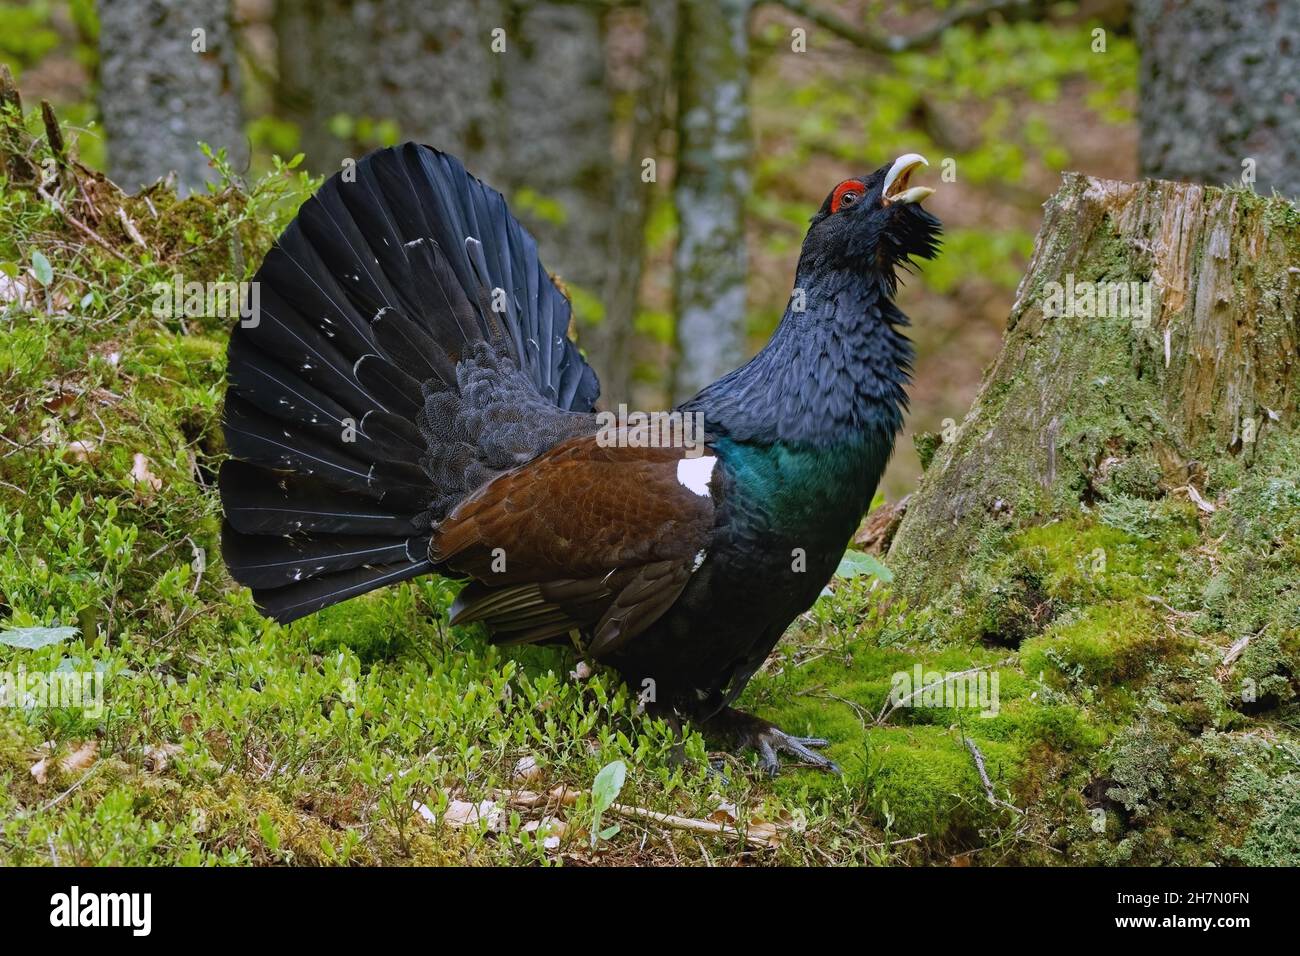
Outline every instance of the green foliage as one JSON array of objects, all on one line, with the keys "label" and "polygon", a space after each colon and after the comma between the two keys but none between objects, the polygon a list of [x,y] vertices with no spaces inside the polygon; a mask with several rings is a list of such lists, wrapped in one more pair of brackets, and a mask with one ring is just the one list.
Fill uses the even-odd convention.
[{"label": "green foliage", "polygon": [[[853,169],[873,168],[904,151],[916,151],[949,164],[956,181],[1007,193],[1023,189],[1031,169],[1068,169],[1072,160],[1062,145],[1058,101],[1064,84],[1082,82],[1087,90],[1087,104],[1099,125],[1131,122],[1131,93],[1137,82],[1137,51],[1131,37],[1108,36],[1106,53],[1093,53],[1092,24],[1027,21],[976,29],[946,29],[937,47],[880,59],[873,70],[809,72],[807,81],[791,89],[787,83],[760,81],[756,87],[756,110],[782,133],[776,149],[765,150],[758,156],[752,212],[763,219],[788,224],[792,228],[769,231],[764,238],[773,254],[786,254],[794,248],[809,213],[808,204],[790,201],[787,184],[824,157]],[[950,228],[945,235],[943,256],[925,267],[927,286],[943,294],[976,275],[1007,290],[1016,286],[1031,248],[1032,235],[1024,229],[992,229],[982,223],[979,229]],[[773,23],[759,46],[769,59],[788,55],[788,31]],[[815,29],[809,35],[810,49],[845,44]],[[1035,206],[1042,198],[1025,189],[1025,200]],[[759,77],[774,76],[777,70],[762,70]],[[943,171],[935,168],[928,173],[936,179]]]},{"label": "green foliage", "polygon": [[616,835],[620,828],[616,825],[602,830],[601,825],[602,816],[613,805],[625,782],[627,767],[622,761],[615,761],[602,768],[595,778],[591,790],[591,803],[590,840],[593,850],[599,840],[609,839]]},{"label": "green foliage", "polygon": [[401,135],[399,127],[392,119],[353,115],[341,113],[330,118],[328,125],[330,133],[339,139],[351,142],[364,152],[381,147],[393,145],[400,141]]},{"label": "green foliage", "polygon": [[893,574],[879,559],[872,555],[851,549],[846,551],[835,571],[835,576],[847,580],[851,580],[862,575],[871,575],[886,584],[893,580]]},{"label": "green foliage", "polygon": [[0,3],[0,60],[8,64],[18,72],[23,68],[34,64],[59,45],[59,35],[52,25],[52,14],[53,4],[47,0],[34,0],[28,3]]},{"label": "green foliage", "polygon": [[551,225],[560,226],[567,222],[568,212],[563,202],[543,195],[538,191],[525,187],[516,190],[512,200],[512,208],[516,215],[531,217]]},{"label": "green foliage", "polygon": [[0,644],[18,648],[36,649],[65,641],[75,637],[78,628],[70,626],[63,627],[7,627],[0,630]]}]

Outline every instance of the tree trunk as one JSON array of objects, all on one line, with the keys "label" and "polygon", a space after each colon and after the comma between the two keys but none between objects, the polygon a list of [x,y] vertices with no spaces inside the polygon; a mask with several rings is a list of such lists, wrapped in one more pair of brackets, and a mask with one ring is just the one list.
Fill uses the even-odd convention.
[{"label": "tree trunk", "polygon": [[[646,229],[661,166],[660,139],[668,124],[677,13],[671,4],[648,12],[641,28],[641,50],[634,83],[626,147],[613,188],[614,210],[605,296],[606,320],[590,335],[583,335],[583,345],[591,341],[601,380],[604,405],[612,408],[620,402],[632,403],[632,344],[644,264]],[[655,180],[647,181],[646,159],[655,160]]]},{"label": "tree trunk", "polygon": [[247,147],[241,121],[239,73],[228,0],[103,0],[98,5],[100,24],[100,106],[106,131],[110,178],[129,191],[175,172],[182,195],[214,179],[214,171],[197,146],[201,140],[216,149],[225,147],[236,171],[247,164]]},{"label": "tree trunk", "polygon": [[[612,108],[605,80],[605,49],[600,7],[533,2],[512,4],[506,26],[509,36],[507,53],[493,58],[502,95],[494,110],[504,124],[494,146],[497,152],[491,171],[496,186],[517,200],[512,208],[536,235],[545,266],[570,286],[580,286],[608,315],[607,303],[603,302],[609,265],[613,210]],[[553,215],[520,199],[524,196],[538,196],[545,206],[556,205]],[[608,357],[594,348],[590,356],[598,372]],[[585,312],[580,301],[574,311],[580,321],[602,318]]]},{"label": "tree trunk", "polygon": [[1141,50],[1140,159],[1143,176],[1215,184],[1241,181],[1243,169],[1253,169],[1257,189],[1266,196],[1274,189],[1286,196],[1300,196],[1300,4],[1273,0],[1136,0],[1135,21]]},{"label": "tree trunk", "polygon": [[[335,172],[345,157],[355,158],[380,144],[373,134],[377,122],[392,121],[401,139],[421,141],[458,155],[470,171],[507,195],[513,211],[536,237],[547,269],[601,301],[609,267],[612,203],[611,109],[604,73],[603,12],[598,5],[462,0],[433,4],[418,0],[277,0],[276,24],[280,36],[278,97],[285,118],[299,125],[308,166],[320,172]],[[592,355],[599,372],[604,355]]]},{"label": "tree trunk", "polygon": [[378,125],[386,120],[396,124],[403,139],[416,139],[456,153],[473,172],[485,177],[489,149],[495,162],[498,131],[493,113],[493,66],[488,29],[505,24],[501,4],[490,0],[449,0],[436,4],[396,0],[276,0],[275,25],[279,43],[277,105],[284,117],[299,126],[307,164],[319,173],[337,172],[344,158],[354,158],[378,145]]},{"label": "tree trunk", "polygon": [[[996,552],[1008,533],[1079,512],[1121,490],[1144,497],[1183,495],[1210,503],[1250,468],[1279,464],[1269,458],[1280,436],[1294,432],[1300,395],[1300,216],[1292,204],[1239,189],[1227,190],[1166,182],[1121,183],[1070,174],[1047,206],[1035,250],[1009,318],[1004,346],[963,423],[940,443],[892,543],[888,561],[913,604],[933,600],[962,579],[976,557]],[[1087,289],[1116,290],[1128,287],[1130,307],[1106,316],[1087,314]],[[1063,309],[1062,295],[1074,288],[1076,309]],[[1142,290],[1149,290],[1149,314],[1142,307]]]},{"label": "tree trunk", "polygon": [[750,132],[748,43],[749,0],[685,0],[679,6],[678,83],[678,169],[674,195],[678,224],[674,287],[677,321],[677,359],[674,371],[673,398],[683,400],[740,363],[746,355],[746,286],[747,262],[743,213],[749,190],[752,147]]}]

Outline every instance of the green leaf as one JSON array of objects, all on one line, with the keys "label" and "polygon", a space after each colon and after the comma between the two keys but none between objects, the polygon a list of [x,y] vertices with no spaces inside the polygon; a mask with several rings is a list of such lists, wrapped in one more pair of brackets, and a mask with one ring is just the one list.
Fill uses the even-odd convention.
[{"label": "green leaf", "polygon": [[0,644],[26,649],[37,649],[59,643],[74,638],[79,631],[76,626],[62,626],[58,627],[28,627],[0,630]]},{"label": "green leaf", "polygon": [[604,767],[597,775],[592,788],[593,810],[596,814],[603,814],[614,802],[624,784],[626,776],[626,765],[621,761],[615,761]]},{"label": "green leaf", "polygon": [[264,842],[270,850],[275,851],[279,849],[280,841],[278,833],[268,813],[264,811],[258,815],[257,822],[260,833]]},{"label": "green leaf", "polygon": [[893,579],[893,574],[883,563],[873,556],[859,551],[847,550],[841,560],[835,572],[835,576],[846,579],[852,579],[864,574],[868,574],[876,577],[883,583],[890,583]]},{"label": "green leaf", "polygon": [[350,139],[355,128],[355,123],[352,117],[346,114],[340,113],[330,118],[327,124],[330,133],[337,138],[342,139]]},{"label": "green leaf", "polygon": [[53,280],[53,271],[50,263],[47,257],[38,250],[32,252],[32,273],[37,280],[41,285],[46,286],[50,285]]}]

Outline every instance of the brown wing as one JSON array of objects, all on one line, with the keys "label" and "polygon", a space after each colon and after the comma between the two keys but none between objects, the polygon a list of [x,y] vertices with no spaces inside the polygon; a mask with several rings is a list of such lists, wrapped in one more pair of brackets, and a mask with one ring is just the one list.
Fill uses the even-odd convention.
[{"label": "brown wing", "polygon": [[591,635],[587,652],[600,657],[644,630],[672,604],[703,559],[713,524],[713,501],[707,479],[715,462],[708,455],[690,459],[682,448],[603,447],[590,435],[564,442],[533,461],[492,481],[459,505],[435,530],[429,554],[436,563],[474,578],[453,608],[453,623],[484,620],[502,641],[536,641],[578,629]]}]

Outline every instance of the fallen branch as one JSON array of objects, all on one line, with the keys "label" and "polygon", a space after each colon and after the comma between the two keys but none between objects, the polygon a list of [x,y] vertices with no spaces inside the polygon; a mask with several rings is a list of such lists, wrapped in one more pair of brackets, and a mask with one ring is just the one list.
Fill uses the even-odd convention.
[{"label": "fallen branch", "polygon": [[1259,633],[1254,635],[1248,634],[1241,638],[1233,644],[1225,655],[1222,661],[1222,666],[1227,667],[1232,665],[1244,652],[1253,638],[1262,634],[1267,629],[1267,625],[1258,632]]},{"label": "fallen branch", "polygon": [[[698,819],[653,811],[646,808],[614,803],[606,811],[626,818],[701,834],[734,836],[755,847],[772,848],[779,845],[783,827],[773,823],[752,824],[743,830],[731,823]],[[551,808],[557,806],[573,806],[584,792],[560,786],[543,793],[524,790],[514,791],[490,791],[491,798],[517,809]]]},{"label": "fallen branch", "polygon": [[897,839],[889,841],[868,843],[863,845],[864,848],[880,848],[894,846],[913,842],[917,842],[927,837],[927,833],[920,833],[910,837]]},{"label": "fallen branch", "polygon": [[887,708],[882,705],[882,710],[875,721],[875,726],[880,726],[894,712],[925,691],[942,686],[950,681],[989,669],[990,665],[984,665],[944,676],[942,680],[923,684],[915,690]]},{"label": "fallen branch", "polygon": [[986,769],[985,760],[981,751],[972,739],[964,736],[964,743],[974,759],[975,765],[990,804],[1008,809],[1019,815],[1023,815],[1024,811],[1010,803],[1002,800],[995,795],[995,791]]},{"label": "fallen branch", "polygon": [[37,192],[44,199],[68,222],[115,257],[125,263],[131,264],[131,261],[100,236],[91,228],[83,223],[66,210],[61,202],[45,190],[44,186],[37,186]]}]

